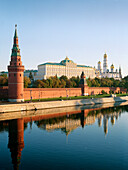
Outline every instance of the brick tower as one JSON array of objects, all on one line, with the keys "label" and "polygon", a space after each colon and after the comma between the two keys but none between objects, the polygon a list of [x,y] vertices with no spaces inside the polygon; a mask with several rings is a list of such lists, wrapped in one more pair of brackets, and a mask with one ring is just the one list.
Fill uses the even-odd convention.
[{"label": "brick tower", "polygon": [[82,95],[83,96],[88,95],[88,86],[86,80],[86,78],[84,72],[82,72],[80,81],[79,86],[81,87]]},{"label": "brick tower", "polygon": [[14,40],[12,51],[10,65],[8,67],[8,74],[9,72],[8,77],[8,98],[10,102],[20,102],[24,101],[23,97],[24,83],[24,76],[23,78],[24,70],[24,66],[22,64],[20,53],[20,51],[18,43],[17,29],[17,25],[15,25],[15,29]]}]

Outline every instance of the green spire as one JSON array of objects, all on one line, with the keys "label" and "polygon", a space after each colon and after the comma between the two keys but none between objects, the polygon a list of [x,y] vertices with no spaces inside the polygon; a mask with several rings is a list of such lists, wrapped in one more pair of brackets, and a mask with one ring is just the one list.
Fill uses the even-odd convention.
[{"label": "green spire", "polygon": [[15,29],[14,38],[14,42],[12,50],[12,52],[11,56],[20,56],[20,51],[18,43],[17,29],[17,25],[15,25]]},{"label": "green spire", "polygon": [[19,37],[17,35],[17,23],[15,26],[15,31],[14,38],[15,38]]}]

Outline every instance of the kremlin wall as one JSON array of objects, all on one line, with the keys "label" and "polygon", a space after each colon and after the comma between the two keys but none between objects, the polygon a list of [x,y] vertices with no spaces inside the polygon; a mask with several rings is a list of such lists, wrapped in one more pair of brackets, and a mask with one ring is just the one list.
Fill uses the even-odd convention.
[{"label": "kremlin wall", "polygon": [[[11,102],[23,102],[24,100],[37,99],[45,98],[62,97],[78,96],[85,95],[89,95],[102,94],[102,90],[109,94],[110,90],[111,90],[115,93],[126,93],[127,91],[126,89],[117,87],[88,87],[86,81],[84,70],[81,75],[80,87],[78,88],[24,88],[24,81],[23,83],[24,77],[24,67],[22,64],[18,42],[17,28],[17,24],[15,27],[14,41],[12,51],[10,64],[8,67],[8,87],[0,87],[0,99],[7,99]],[[74,65],[74,63],[73,62],[69,62],[69,65]]]}]

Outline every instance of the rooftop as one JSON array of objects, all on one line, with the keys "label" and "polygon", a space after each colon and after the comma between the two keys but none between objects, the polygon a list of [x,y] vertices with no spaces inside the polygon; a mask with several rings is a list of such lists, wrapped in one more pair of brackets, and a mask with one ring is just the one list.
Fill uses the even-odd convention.
[{"label": "rooftop", "polygon": [[[66,56],[66,58],[59,63],[53,63],[55,62],[51,63],[53,62],[47,62],[39,65],[37,66],[48,65],[54,65],[61,66],[65,66],[66,61],[68,63],[74,63],[75,64],[72,60],[68,60],[70,59]],[[77,67],[86,67],[93,68],[91,66],[81,65],[77,65]]]}]

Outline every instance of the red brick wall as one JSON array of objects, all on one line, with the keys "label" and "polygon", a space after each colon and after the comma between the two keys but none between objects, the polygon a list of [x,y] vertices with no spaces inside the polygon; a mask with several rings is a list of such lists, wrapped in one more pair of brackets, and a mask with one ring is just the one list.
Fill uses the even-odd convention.
[{"label": "red brick wall", "polygon": [[[61,97],[59,96],[66,97],[67,95],[70,96],[81,96],[82,92],[81,88],[24,88],[24,99],[27,100],[31,99],[31,95],[32,97],[32,99],[47,98],[48,98]],[[112,87],[86,87],[86,93],[88,92],[89,95],[97,94],[101,94],[102,89],[103,90],[109,94],[110,89],[111,90],[115,92],[113,93],[119,92],[126,93],[127,91],[127,89],[116,87],[118,88]],[[6,86],[4,87],[0,87],[0,99],[8,99],[8,87]]]},{"label": "red brick wall", "polygon": [[25,88],[24,91],[24,99],[27,100],[28,98],[28,101],[31,97],[32,95],[32,99],[47,98],[61,97],[59,96],[66,97],[67,95],[70,96],[81,96],[81,88]]},{"label": "red brick wall", "polygon": [[110,90],[111,90],[115,93],[119,93],[117,92],[121,93],[119,92],[126,93],[127,91],[128,90],[123,88],[117,87],[88,87],[88,93],[89,95],[98,94],[102,94],[102,90],[103,90],[107,93],[109,94]]}]

